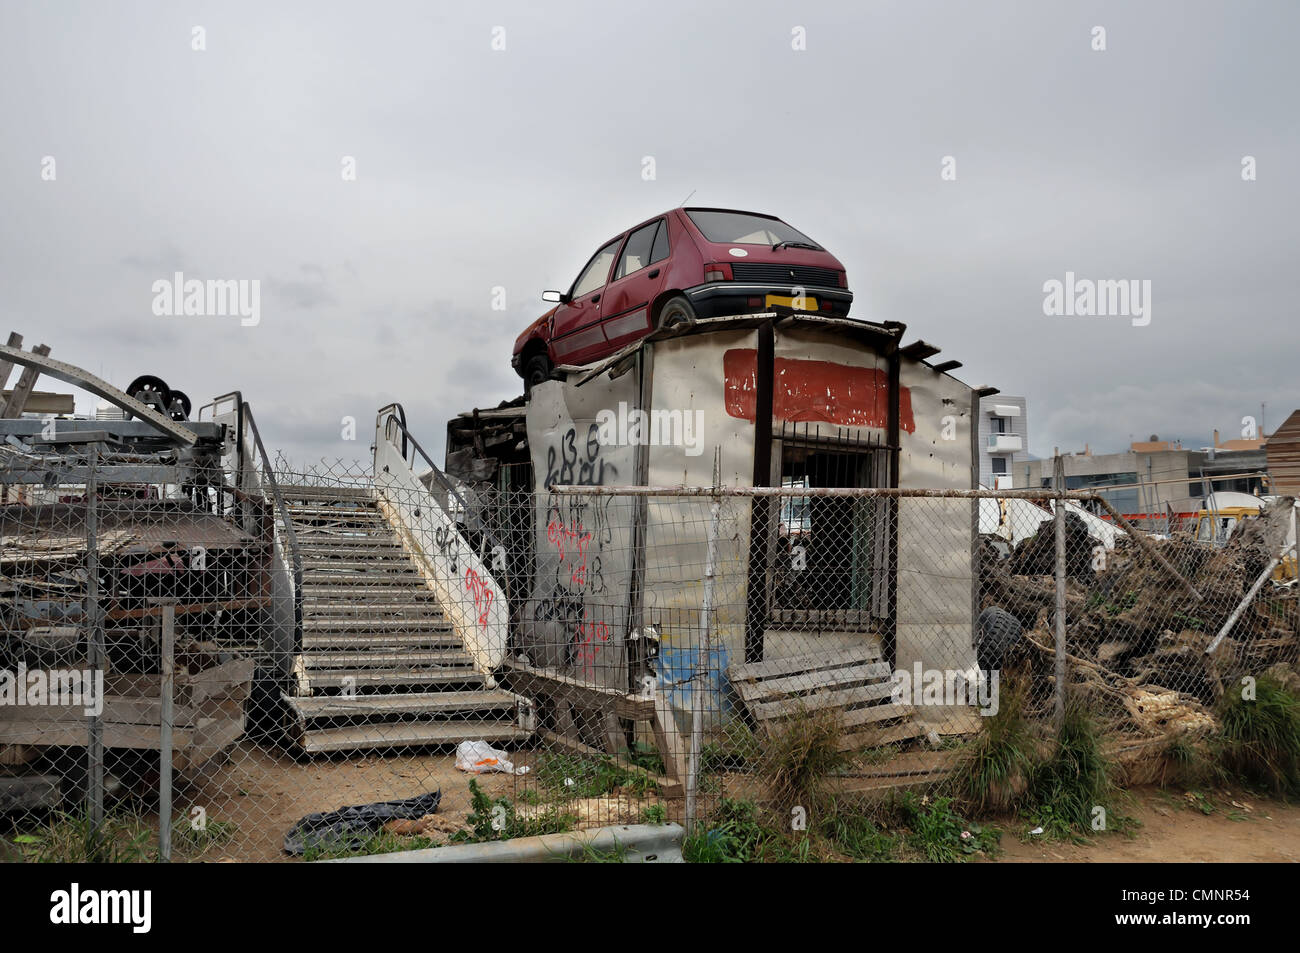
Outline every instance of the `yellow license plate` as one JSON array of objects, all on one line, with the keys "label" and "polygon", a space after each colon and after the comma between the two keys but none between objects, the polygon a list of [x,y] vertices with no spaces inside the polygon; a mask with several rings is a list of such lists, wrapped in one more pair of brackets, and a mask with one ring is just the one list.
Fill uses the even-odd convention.
[{"label": "yellow license plate", "polygon": [[[818,303],[815,297],[808,296],[798,299],[789,296],[767,295],[765,301],[765,307],[779,306],[804,311],[818,311]],[[799,301],[797,307],[795,301]]]}]

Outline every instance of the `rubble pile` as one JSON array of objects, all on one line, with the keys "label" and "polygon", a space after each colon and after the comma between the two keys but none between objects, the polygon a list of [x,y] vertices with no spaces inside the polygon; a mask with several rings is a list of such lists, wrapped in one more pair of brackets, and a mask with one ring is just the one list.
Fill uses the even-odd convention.
[{"label": "rubble pile", "polygon": [[[1223,694],[1224,686],[1247,674],[1257,676],[1278,665],[1294,666],[1300,655],[1300,610],[1294,578],[1265,582],[1211,655],[1206,649],[1283,546],[1293,501],[1286,497],[1243,523],[1223,547],[1215,548],[1179,532],[1168,538],[1146,537],[1144,546],[1130,536],[1121,536],[1111,551],[1087,535],[1083,521],[1071,515],[1066,520],[1067,564],[1066,627],[1072,678],[1107,694],[1139,735],[1201,730],[1213,725],[1207,710]],[[1045,522],[1037,535],[1021,542],[1009,558],[1001,558],[992,543],[983,540],[979,555],[982,609],[995,606],[1013,614],[1025,629],[1025,638],[1049,673],[1054,641],[1055,583],[1055,540],[1053,523]],[[1162,566],[1147,547],[1162,555],[1170,567]]]}]

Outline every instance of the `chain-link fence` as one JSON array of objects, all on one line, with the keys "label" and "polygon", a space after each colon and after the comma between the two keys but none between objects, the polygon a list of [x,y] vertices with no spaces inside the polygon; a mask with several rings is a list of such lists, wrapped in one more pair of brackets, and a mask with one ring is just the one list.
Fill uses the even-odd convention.
[{"label": "chain-link fence", "polygon": [[463,484],[378,460],[375,469],[269,463],[259,451],[244,489],[104,478],[99,459],[31,458],[10,465],[0,520],[3,703],[0,707],[0,796],[5,842],[18,858],[308,859],[644,821],[706,822],[724,800],[759,803],[788,818],[828,795],[888,796],[906,790],[967,795],[970,766],[1008,709],[1039,738],[1052,739],[1073,707],[1088,711],[1127,781],[1158,780],[1177,742],[1214,732],[1219,705],[1246,678],[1295,679],[1298,625],[1293,503],[1284,498],[1218,532],[1140,533],[1095,496],[1051,491],[561,487],[537,495]]}]

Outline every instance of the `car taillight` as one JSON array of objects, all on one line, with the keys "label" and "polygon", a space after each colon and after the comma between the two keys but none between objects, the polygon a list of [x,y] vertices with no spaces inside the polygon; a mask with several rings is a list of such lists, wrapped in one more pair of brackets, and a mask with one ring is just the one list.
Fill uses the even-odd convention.
[{"label": "car taillight", "polygon": [[709,263],[704,266],[704,282],[725,281],[732,280],[732,273],[730,264],[725,263]]},{"label": "car taillight", "polygon": [[845,271],[841,271],[837,273],[838,279],[838,287],[847,288],[847,276]]}]

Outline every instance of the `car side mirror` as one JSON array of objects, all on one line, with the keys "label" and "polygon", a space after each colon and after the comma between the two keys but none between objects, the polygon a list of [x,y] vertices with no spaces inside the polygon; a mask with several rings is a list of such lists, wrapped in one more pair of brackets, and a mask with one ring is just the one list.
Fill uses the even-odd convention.
[{"label": "car side mirror", "polygon": [[543,292],[541,296],[544,301],[556,303],[565,303],[569,300],[567,295],[562,292],[553,290],[548,290]]}]

